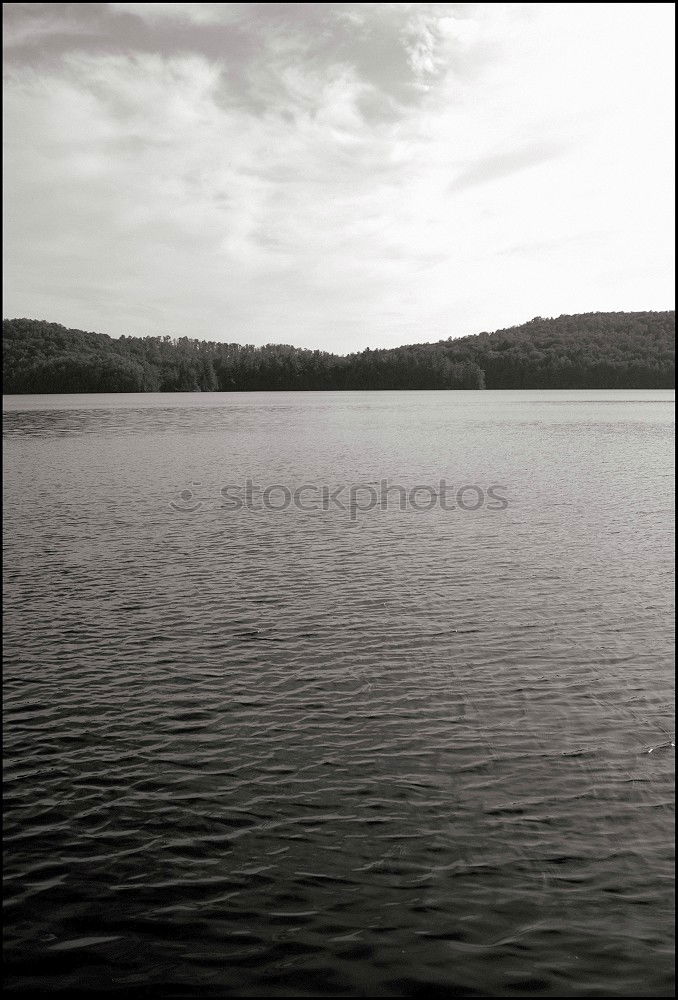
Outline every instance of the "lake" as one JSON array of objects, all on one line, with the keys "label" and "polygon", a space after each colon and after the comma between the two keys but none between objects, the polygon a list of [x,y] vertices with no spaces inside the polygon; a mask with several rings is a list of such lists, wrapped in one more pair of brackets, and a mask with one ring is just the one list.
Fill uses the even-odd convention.
[{"label": "lake", "polygon": [[669,996],[673,994],[673,399],[670,391],[586,391],[263,393],[6,397],[4,401],[5,515],[5,986],[14,992],[107,992],[143,996]]}]

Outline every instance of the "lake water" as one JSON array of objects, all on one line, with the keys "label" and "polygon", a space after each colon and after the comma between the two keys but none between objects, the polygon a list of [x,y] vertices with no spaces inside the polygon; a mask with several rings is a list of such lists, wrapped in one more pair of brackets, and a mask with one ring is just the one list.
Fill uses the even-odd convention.
[{"label": "lake water", "polygon": [[14,991],[118,992],[136,996],[670,996],[673,990],[673,392],[404,392],[5,397],[5,985]]}]

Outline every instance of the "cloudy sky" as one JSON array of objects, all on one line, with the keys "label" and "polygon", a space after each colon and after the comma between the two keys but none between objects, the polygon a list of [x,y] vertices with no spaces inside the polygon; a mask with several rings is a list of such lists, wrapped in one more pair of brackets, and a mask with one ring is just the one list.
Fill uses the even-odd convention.
[{"label": "cloudy sky", "polygon": [[251,343],[283,342],[344,352],[476,333],[559,313],[673,308],[673,4],[145,3],[4,3],[5,317],[35,317],[112,334],[168,334]]}]

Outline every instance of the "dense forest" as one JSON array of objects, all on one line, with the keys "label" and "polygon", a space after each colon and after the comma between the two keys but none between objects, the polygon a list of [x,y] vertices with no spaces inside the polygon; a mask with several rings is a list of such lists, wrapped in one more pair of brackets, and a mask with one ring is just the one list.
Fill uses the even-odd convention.
[{"label": "dense forest", "polygon": [[27,319],[3,320],[3,392],[8,393],[372,389],[673,388],[675,312],[668,312],[591,313],[548,319],[538,317],[522,325],[490,333],[387,349],[369,349],[345,356],[273,343],[262,347],[179,338],[123,336],[117,339],[97,333],[68,329],[56,323]]}]

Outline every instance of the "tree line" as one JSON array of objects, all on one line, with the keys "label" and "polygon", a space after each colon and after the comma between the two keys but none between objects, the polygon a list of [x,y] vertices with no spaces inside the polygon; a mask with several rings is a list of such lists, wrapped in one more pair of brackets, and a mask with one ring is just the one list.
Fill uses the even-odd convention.
[{"label": "tree line", "polygon": [[102,334],[69,329],[55,323],[29,319],[3,320],[3,393],[319,390],[365,389],[674,388],[675,312],[668,312],[590,313],[548,319],[537,317],[527,323],[495,332],[387,349],[366,350],[343,356],[281,344],[269,344],[261,347],[166,336],[112,338]]}]

